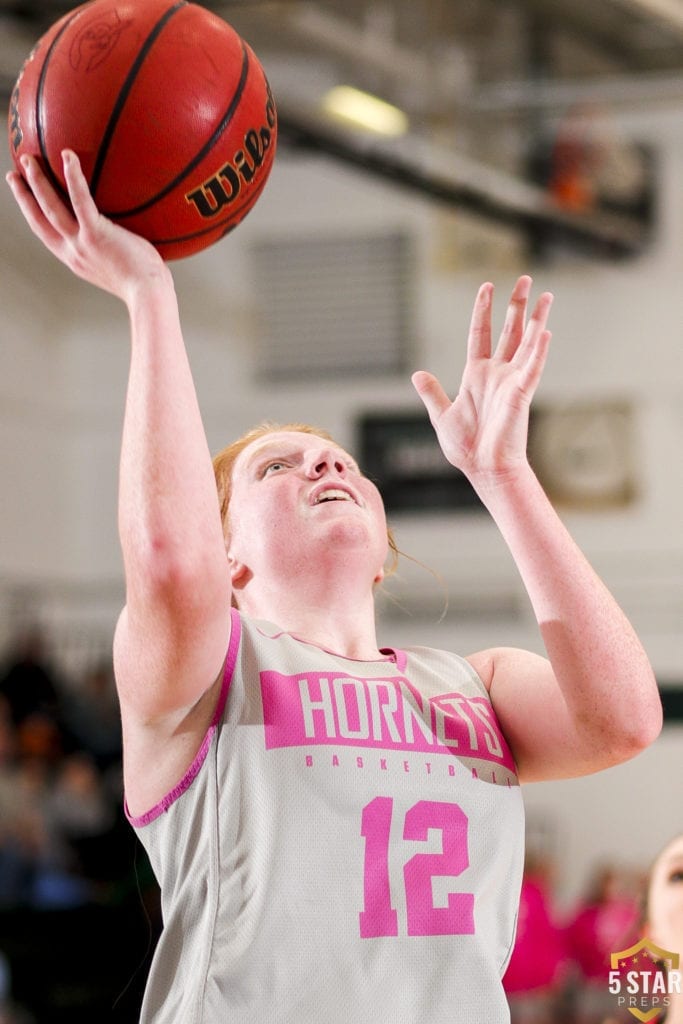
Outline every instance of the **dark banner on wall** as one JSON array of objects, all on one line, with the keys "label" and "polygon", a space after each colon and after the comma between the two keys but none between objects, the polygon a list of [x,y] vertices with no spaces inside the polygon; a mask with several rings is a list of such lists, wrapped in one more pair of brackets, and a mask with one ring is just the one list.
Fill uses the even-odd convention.
[{"label": "dark banner on wall", "polygon": [[358,443],[357,448],[362,469],[377,485],[382,493],[387,511],[392,514],[398,512],[424,512],[469,511],[484,513],[485,509],[466,477],[448,463],[440,449],[430,422],[424,413],[390,413],[365,414],[357,421]]}]

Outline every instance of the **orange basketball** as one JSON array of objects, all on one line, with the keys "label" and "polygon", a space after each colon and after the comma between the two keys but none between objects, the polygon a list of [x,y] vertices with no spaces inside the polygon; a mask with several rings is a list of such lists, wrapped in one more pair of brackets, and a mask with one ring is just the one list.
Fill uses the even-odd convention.
[{"label": "orange basketball", "polygon": [[24,152],[37,156],[56,186],[64,193],[61,150],[69,147],[77,153],[98,207],[109,218],[150,240],[166,260],[186,257],[214,243],[240,223],[262,193],[272,166],[277,140],[276,108],[265,74],[253,51],[225,21],[202,7],[184,0],[92,0],[63,16],[40,39],[26,61],[12,93],[8,123],[10,150],[20,172],[19,158]]}]

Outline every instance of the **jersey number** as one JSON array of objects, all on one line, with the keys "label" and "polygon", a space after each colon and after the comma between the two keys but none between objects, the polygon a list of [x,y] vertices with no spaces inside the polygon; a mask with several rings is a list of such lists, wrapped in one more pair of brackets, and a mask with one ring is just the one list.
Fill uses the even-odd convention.
[{"label": "jersey number", "polygon": [[[471,893],[449,893],[447,907],[434,907],[431,880],[438,876],[457,876],[468,867],[467,834],[468,819],[459,806],[448,802],[420,801],[406,811],[403,832],[403,840],[427,841],[429,829],[439,829],[442,835],[442,853],[417,853],[405,863],[403,870],[407,917],[407,933],[411,936],[473,934],[475,930],[473,912],[475,896]],[[363,808],[361,834],[365,840],[364,879],[364,909],[359,913],[361,938],[398,936],[398,915],[392,904],[389,871],[389,845],[394,799],[387,797],[377,797]]]}]

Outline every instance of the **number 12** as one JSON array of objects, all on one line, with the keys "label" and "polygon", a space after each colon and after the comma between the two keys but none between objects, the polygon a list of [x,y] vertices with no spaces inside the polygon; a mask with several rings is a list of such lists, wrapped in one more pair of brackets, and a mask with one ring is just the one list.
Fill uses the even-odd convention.
[{"label": "number 12", "polygon": [[[458,805],[446,802],[419,801],[405,812],[403,840],[427,841],[429,829],[439,829],[442,834],[442,853],[418,853],[406,862],[403,869],[407,917],[407,934],[412,936],[474,934],[474,895],[470,893],[448,893],[448,907],[434,907],[431,879],[438,876],[458,876],[469,866],[467,846],[468,818]],[[364,880],[364,909],[359,913],[361,938],[398,936],[398,915],[392,904],[389,873],[389,844],[394,799],[387,797],[377,797],[363,808],[361,834],[365,839]]]}]

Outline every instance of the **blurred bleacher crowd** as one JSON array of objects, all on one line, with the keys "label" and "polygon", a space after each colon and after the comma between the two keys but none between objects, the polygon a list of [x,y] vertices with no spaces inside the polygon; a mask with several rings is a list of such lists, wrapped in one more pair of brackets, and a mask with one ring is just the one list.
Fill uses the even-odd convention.
[{"label": "blurred bleacher crowd", "polygon": [[[135,1024],[149,963],[160,925],[158,890],[146,857],[123,814],[120,721],[110,662],[94,665],[79,679],[65,679],[47,657],[39,630],[32,629],[15,642],[0,668],[0,1024],[98,1024],[107,1021]],[[504,981],[511,1007],[512,1024],[616,1024],[633,1016],[617,1017],[607,985],[610,953],[630,945],[642,935],[641,900],[645,874],[611,865],[598,866],[579,905],[560,914],[555,904],[556,881],[552,861],[528,855],[524,879],[516,944]]]},{"label": "blurred bleacher crowd", "polygon": [[123,814],[120,721],[110,662],[92,666],[80,680],[66,679],[48,658],[39,629],[30,628],[10,645],[0,669],[0,1024],[93,1024],[108,1020],[133,1024],[137,1019],[141,994],[159,926],[158,890],[145,855]]},{"label": "blurred bleacher crowd", "polygon": [[[644,936],[644,898],[648,872],[614,864],[596,865],[581,897],[570,910],[559,911],[556,904],[554,866],[551,860],[528,854],[522,886],[515,946],[503,981],[511,1008],[512,1024],[621,1024],[635,1020],[626,1006],[619,1007],[615,996],[609,991],[610,954],[629,949]],[[664,1016],[656,1018],[663,1024]]]}]

